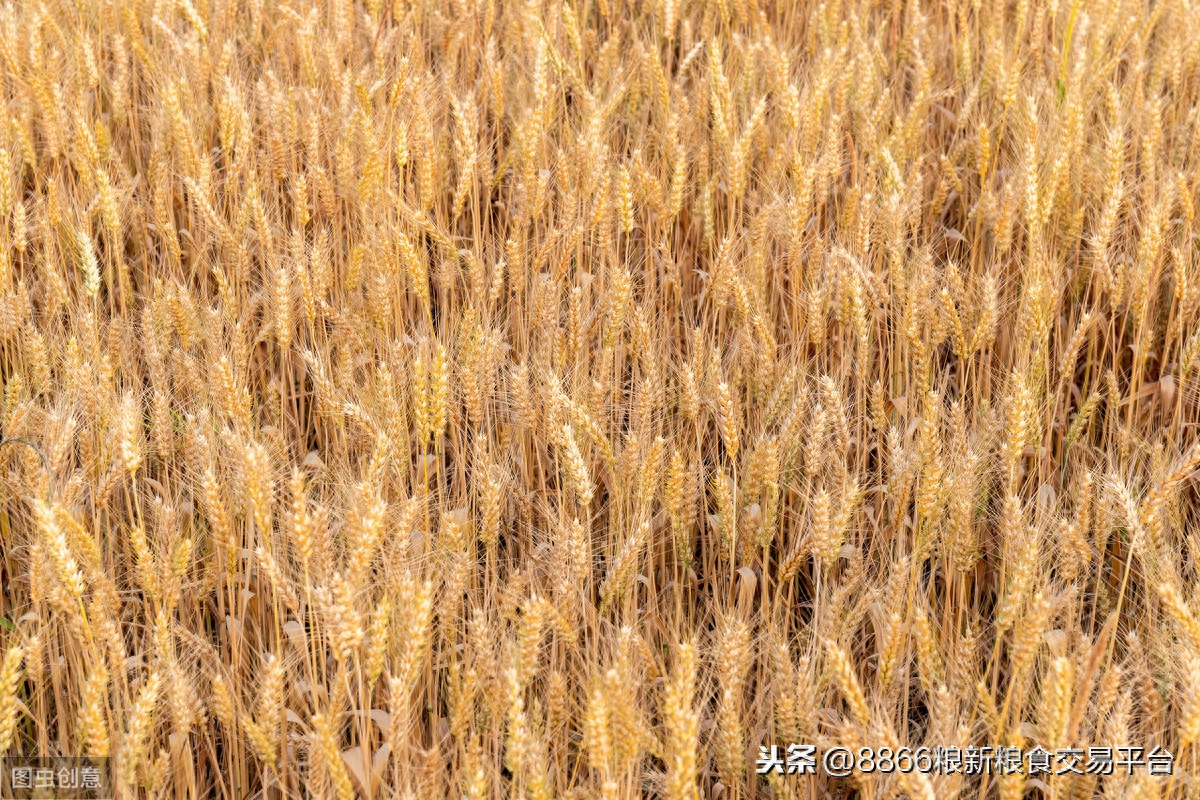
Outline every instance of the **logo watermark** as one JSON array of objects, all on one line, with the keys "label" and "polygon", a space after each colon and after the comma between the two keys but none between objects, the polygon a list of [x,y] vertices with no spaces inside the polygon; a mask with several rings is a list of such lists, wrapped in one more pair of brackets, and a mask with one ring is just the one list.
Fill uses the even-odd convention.
[{"label": "logo watermark", "polygon": [[819,768],[831,777],[847,777],[854,773],[905,773],[982,775],[986,774],[1005,775],[1015,774],[1036,775],[1092,774],[1097,775],[1132,774],[1143,770],[1150,776],[1171,776],[1174,772],[1175,756],[1161,747],[1148,748],[1130,745],[1047,750],[1039,746],[1026,750],[1016,747],[962,747],[875,748],[864,747],[856,750],[840,745],[828,748],[818,757],[816,745],[789,744],[785,748],[779,745],[760,746],[757,762],[757,774],[817,774]]},{"label": "logo watermark", "polygon": [[43,757],[0,756],[0,800],[110,800],[113,796],[109,760],[104,758],[69,757],[65,756]]}]

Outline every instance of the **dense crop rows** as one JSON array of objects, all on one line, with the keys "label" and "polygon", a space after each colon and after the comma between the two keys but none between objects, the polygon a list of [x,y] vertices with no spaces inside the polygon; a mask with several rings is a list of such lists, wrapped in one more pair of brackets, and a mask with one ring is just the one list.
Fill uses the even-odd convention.
[{"label": "dense crop rows", "polygon": [[[1200,147],[1200,7],[1192,0],[845,1],[673,0],[294,0],[16,0],[0,8],[0,426],[15,442],[0,448],[0,754],[110,754],[119,797],[614,798],[893,797],[1196,797],[1200,678],[1196,467],[1200,464],[1200,280],[1195,215]],[[760,744],[1162,746],[1176,755],[1175,777],[883,775],[756,776]]]}]

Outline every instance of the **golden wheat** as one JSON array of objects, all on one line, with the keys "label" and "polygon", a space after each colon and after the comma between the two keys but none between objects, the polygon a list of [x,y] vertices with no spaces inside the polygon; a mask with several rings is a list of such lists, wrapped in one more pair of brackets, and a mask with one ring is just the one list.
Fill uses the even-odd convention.
[{"label": "golden wheat", "polygon": [[[116,797],[607,798],[1196,797],[1200,738],[1199,276],[1194,224],[1200,168],[1200,7],[1185,1],[872,2],[379,0],[282,3],[24,0],[0,8],[0,710],[0,755],[111,756]],[[1175,776],[1062,774],[1027,784],[1020,775],[759,775],[758,748],[792,743],[859,748],[1161,746],[1176,755]]]}]

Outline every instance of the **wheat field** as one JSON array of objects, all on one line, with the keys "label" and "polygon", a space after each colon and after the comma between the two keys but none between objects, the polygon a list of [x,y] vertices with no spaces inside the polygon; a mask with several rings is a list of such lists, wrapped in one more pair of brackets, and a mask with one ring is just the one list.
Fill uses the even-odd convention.
[{"label": "wheat field", "polygon": [[[108,756],[116,798],[790,798],[1066,800],[1200,797],[1200,491],[1200,259],[1195,218],[1200,159],[1200,9],[1194,0],[530,0],[6,0],[0,13],[0,754]],[[1174,774],[758,774],[759,748],[795,742],[835,748],[1160,746],[1175,756]]]}]

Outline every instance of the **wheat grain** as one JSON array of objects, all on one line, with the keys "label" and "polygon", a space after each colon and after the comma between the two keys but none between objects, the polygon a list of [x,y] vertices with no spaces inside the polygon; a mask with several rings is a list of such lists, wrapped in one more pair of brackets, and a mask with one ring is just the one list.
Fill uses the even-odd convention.
[{"label": "wheat grain", "polygon": [[[1122,775],[1052,776],[1041,791],[1056,796],[1184,796],[1195,772],[1195,538],[1200,288],[1193,251],[1197,157],[1196,11],[1187,4],[844,4],[486,2],[180,3],[90,9],[18,2],[0,11],[0,427],[11,446],[0,451],[0,652],[0,741],[23,756],[52,745],[115,758],[120,794],[584,797],[819,796],[842,790],[829,776],[760,775],[747,768],[759,745],[1082,747],[1152,742],[1178,755],[1174,784]],[[1026,776],[862,776],[849,781],[862,796],[1019,797]]]}]

